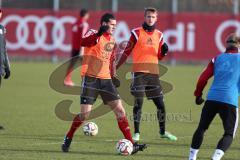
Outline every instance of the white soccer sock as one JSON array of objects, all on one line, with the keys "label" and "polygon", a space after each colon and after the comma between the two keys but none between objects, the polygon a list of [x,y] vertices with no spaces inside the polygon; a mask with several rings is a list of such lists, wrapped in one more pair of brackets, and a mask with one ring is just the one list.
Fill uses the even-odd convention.
[{"label": "white soccer sock", "polygon": [[196,160],[197,159],[197,155],[199,151],[199,149],[196,149],[190,148],[189,159],[190,160]]},{"label": "white soccer sock", "polygon": [[222,150],[218,149],[216,149],[215,152],[212,157],[212,160],[221,160],[222,156],[223,158],[224,152]]}]

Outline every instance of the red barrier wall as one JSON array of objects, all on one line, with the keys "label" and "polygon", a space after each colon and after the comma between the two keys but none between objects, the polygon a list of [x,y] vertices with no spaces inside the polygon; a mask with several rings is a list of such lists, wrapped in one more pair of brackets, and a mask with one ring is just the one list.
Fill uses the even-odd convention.
[{"label": "red barrier wall", "polygon": [[[56,13],[46,10],[20,10],[6,9],[4,11],[4,15],[0,23],[7,27],[7,47],[10,55],[39,56],[50,56],[54,54],[61,56],[68,56],[71,48],[70,42],[71,38],[71,25],[76,19],[78,12],[66,11],[61,11]],[[238,32],[240,36],[240,16],[234,16],[225,14],[187,13],[181,13],[174,15],[170,13],[161,13],[160,11],[158,18],[157,28],[164,32],[164,39],[168,44],[174,58],[178,60],[205,60],[210,59],[224,50],[224,41],[227,35],[232,32]],[[141,26],[143,19],[143,12],[128,12],[124,11],[115,14],[118,21],[117,29],[114,35],[117,41],[120,42],[128,39],[130,34],[131,29]],[[90,28],[98,29],[100,16],[105,12],[91,12],[91,17],[89,21]]]}]

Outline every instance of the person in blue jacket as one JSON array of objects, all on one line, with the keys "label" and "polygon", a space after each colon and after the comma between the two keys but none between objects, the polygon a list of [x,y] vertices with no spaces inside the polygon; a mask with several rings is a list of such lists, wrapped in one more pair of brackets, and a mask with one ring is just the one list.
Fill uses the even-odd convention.
[{"label": "person in blue jacket", "polygon": [[220,160],[223,156],[232,143],[233,139],[236,134],[238,123],[238,99],[240,95],[240,55],[239,51],[240,45],[240,38],[235,34],[230,34],[226,41],[226,52],[222,53],[213,59],[211,61],[206,68],[202,73],[198,81],[196,89],[194,93],[196,97],[195,101],[197,105],[201,105],[204,101],[202,97],[202,92],[208,81],[213,75],[214,79],[208,93],[206,101],[202,110],[200,121],[198,127],[193,135],[191,147],[190,149],[189,160],[196,160],[199,149],[203,141],[204,135],[209,126],[216,115],[219,114],[223,124],[224,132],[223,136],[219,141],[216,148],[211,160]]}]

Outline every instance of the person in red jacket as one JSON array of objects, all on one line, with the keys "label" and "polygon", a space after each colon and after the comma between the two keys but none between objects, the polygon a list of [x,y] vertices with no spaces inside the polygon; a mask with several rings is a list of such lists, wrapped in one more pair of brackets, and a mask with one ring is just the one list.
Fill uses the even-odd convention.
[{"label": "person in red jacket", "polygon": [[[80,14],[78,19],[77,20],[72,26],[72,37],[71,48],[72,46],[71,54],[71,58],[73,58],[77,56],[79,56],[80,52],[83,53],[83,49],[84,49],[81,45],[81,40],[83,36],[87,31],[89,26],[87,22],[89,18],[90,15],[88,11],[89,10],[83,9],[81,11],[80,9]],[[65,78],[64,83],[66,86],[73,86],[74,84],[71,78],[72,73],[73,69],[74,64],[75,66],[76,60],[72,59],[69,66],[68,65],[67,73]]]},{"label": "person in red jacket", "polygon": [[130,39],[128,45],[132,47],[127,47],[124,51],[116,67],[118,69],[126,60],[129,55],[132,54],[132,68],[133,78],[131,88],[131,92],[134,97],[134,105],[133,112],[135,133],[133,137],[135,141],[140,141],[140,129],[139,129],[141,117],[141,112],[143,103],[144,93],[146,94],[147,98],[152,100],[157,108],[157,115],[159,123],[160,131],[161,138],[165,138],[173,141],[177,141],[177,137],[170,133],[165,130],[165,123],[166,117],[165,106],[163,100],[163,95],[162,88],[160,84],[159,75],[159,65],[158,67],[159,60],[162,60],[166,55],[168,51],[168,46],[163,40],[163,33],[156,28],[157,16],[157,9],[150,7],[145,9],[144,16],[144,22],[142,26],[132,30]]}]

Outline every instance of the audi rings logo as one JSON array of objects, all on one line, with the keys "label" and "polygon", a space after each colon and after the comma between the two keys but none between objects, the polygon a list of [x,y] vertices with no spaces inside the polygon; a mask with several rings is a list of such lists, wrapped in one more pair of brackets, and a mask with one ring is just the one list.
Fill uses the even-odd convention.
[{"label": "audi rings logo", "polygon": [[217,47],[220,51],[224,51],[225,49],[224,41],[222,40],[222,36],[224,32],[225,31],[229,28],[232,27],[236,28],[236,32],[240,37],[240,21],[234,20],[227,20],[222,23],[220,25],[217,29],[215,36],[215,42]]},{"label": "audi rings logo", "polygon": [[[76,18],[71,16],[65,16],[61,17],[49,16],[39,17],[34,15],[30,15],[23,17],[22,17],[18,15],[8,15],[7,17],[2,20],[2,22],[3,26],[7,26],[10,23],[17,23],[16,30],[16,42],[13,42],[7,41],[7,48],[14,50],[16,50],[22,48],[27,50],[32,51],[39,49],[42,49],[46,51],[52,51],[58,49],[62,51],[69,51],[71,48],[70,44],[64,44],[64,41],[66,37],[66,29],[64,25],[68,23],[71,24],[75,22]],[[30,36],[30,28],[29,23],[34,23],[33,34],[33,42],[28,42],[28,40]],[[47,27],[47,23],[48,23],[52,24],[51,33],[52,42],[51,43],[47,43],[47,39],[49,38],[48,32],[49,27]]]}]

